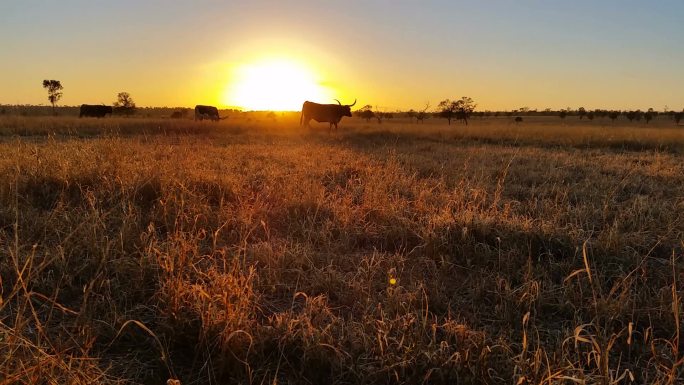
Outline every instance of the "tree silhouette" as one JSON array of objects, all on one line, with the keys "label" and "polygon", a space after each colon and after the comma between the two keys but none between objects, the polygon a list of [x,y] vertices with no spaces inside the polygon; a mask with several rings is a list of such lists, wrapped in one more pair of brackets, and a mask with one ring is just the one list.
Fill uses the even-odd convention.
[{"label": "tree silhouette", "polygon": [[385,113],[381,111],[376,111],[378,112],[374,112],[375,117],[377,120],[378,124],[382,124],[383,119],[385,119]]},{"label": "tree silhouette", "polygon": [[52,105],[53,113],[55,115],[55,105],[61,98],[63,94],[61,91],[64,88],[59,80],[43,80],[42,86],[47,90],[48,94],[48,99]]},{"label": "tree silhouette", "polygon": [[472,99],[464,96],[461,99],[453,101],[446,99],[440,102],[438,106],[439,110],[439,116],[447,119],[449,126],[452,119],[463,120],[466,125],[468,125],[468,119],[474,110],[476,105]]},{"label": "tree silhouette", "polygon": [[580,120],[584,119],[582,118],[587,115],[587,112],[585,108],[584,107],[580,107],[577,112],[580,119]]},{"label": "tree silhouette", "polygon": [[632,123],[635,118],[635,111],[626,111],[624,114],[627,119]]},{"label": "tree silhouette", "polygon": [[474,102],[472,98],[464,96],[460,100],[456,101],[457,118],[464,121],[465,124],[468,125],[468,119],[475,109],[477,105]]},{"label": "tree silhouette", "polygon": [[643,117],[647,124],[654,118],[654,113],[650,111],[649,111],[645,113],[644,113]]},{"label": "tree silhouette", "polygon": [[136,106],[131,96],[128,92],[119,92],[117,95],[117,101],[114,102],[114,106],[117,111],[127,115],[131,115],[135,112]]},{"label": "tree silhouette", "polygon": [[410,109],[410,110],[406,112],[406,116],[413,122],[413,118],[416,117],[416,111],[412,109]]},{"label": "tree silhouette", "polygon": [[374,117],[375,117],[375,113],[372,110],[372,105],[366,105],[357,111],[358,116],[364,119],[368,122]]},{"label": "tree silhouette", "polygon": [[456,115],[456,107],[455,102],[448,99],[445,99],[438,104],[439,111],[438,114],[441,117],[447,119],[449,126],[451,121]]},{"label": "tree silhouette", "polygon": [[619,112],[615,111],[611,111],[608,115],[608,116],[611,120],[611,121],[615,122],[615,121],[619,116]]},{"label": "tree silhouette", "polygon": [[637,121],[641,121],[641,120],[643,116],[643,112],[641,110],[637,110],[635,111],[634,112],[634,119]]},{"label": "tree silhouette", "polygon": [[422,123],[424,123],[424,120],[428,118],[429,114],[427,112],[428,108],[429,110],[430,103],[428,102],[423,110],[419,111],[416,115],[416,121]]}]

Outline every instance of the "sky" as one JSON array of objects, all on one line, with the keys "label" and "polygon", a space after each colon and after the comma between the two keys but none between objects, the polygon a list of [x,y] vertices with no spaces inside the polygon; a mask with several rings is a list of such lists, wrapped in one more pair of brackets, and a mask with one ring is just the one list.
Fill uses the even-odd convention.
[{"label": "sky", "polygon": [[113,103],[118,92],[128,91],[139,106],[190,106],[201,104],[250,108],[257,99],[299,106],[306,99],[329,104],[334,97],[347,104],[357,99],[359,105],[369,104],[385,110],[420,108],[447,98],[473,97],[480,110],[508,110],[522,107],[558,109],[572,107],[623,109],[683,109],[684,101],[684,0],[635,0],[492,0],[488,1],[440,0],[358,0],[336,1],[309,0],[267,1],[85,0],[1,0],[0,5],[0,104],[48,104],[47,93],[41,86],[43,79],[59,79],[64,87],[61,105]]}]

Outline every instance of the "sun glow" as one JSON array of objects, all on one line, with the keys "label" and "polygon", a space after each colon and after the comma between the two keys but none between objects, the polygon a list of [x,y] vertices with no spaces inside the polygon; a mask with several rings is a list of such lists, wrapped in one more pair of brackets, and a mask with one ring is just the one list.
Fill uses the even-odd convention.
[{"label": "sun glow", "polygon": [[331,100],[331,92],[319,82],[315,73],[304,65],[291,60],[281,59],[271,59],[244,65],[236,68],[233,79],[225,91],[223,101],[227,105],[238,106],[245,109],[253,110],[294,111],[301,109],[302,104],[305,100],[316,101],[324,101]]}]

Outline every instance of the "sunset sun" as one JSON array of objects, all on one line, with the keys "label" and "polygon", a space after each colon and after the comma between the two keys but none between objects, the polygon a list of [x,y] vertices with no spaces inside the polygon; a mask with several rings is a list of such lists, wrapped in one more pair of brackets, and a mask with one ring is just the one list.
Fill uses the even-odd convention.
[{"label": "sunset sun", "polygon": [[280,111],[300,109],[302,104],[305,100],[326,100],[331,98],[330,92],[320,84],[315,72],[304,65],[291,60],[281,59],[273,59],[247,64],[236,68],[232,82],[228,85],[224,94],[224,101],[226,105],[238,106],[247,110],[271,110]]}]

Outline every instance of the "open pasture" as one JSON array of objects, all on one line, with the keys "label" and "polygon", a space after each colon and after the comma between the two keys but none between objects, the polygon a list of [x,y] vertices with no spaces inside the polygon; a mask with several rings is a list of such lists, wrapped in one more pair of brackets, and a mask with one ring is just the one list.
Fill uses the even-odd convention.
[{"label": "open pasture", "polygon": [[236,114],[219,123],[149,118],[0,117],[0,383],[160,383],[175,377],[183,384],[236,383],[384,384],[497,383],[505,384],[616,383],[674,384],[681,381],[684,343],[680,335],[684,261],[684,128],[658,118],[649,124],[538,117],[516,124],[509,118],[473,118],[469,126],[432,119],[421,125],[398,119],[378,124],[345,117],[337,132],[328,133],[327,124],[298,128],[298,114]]}]

